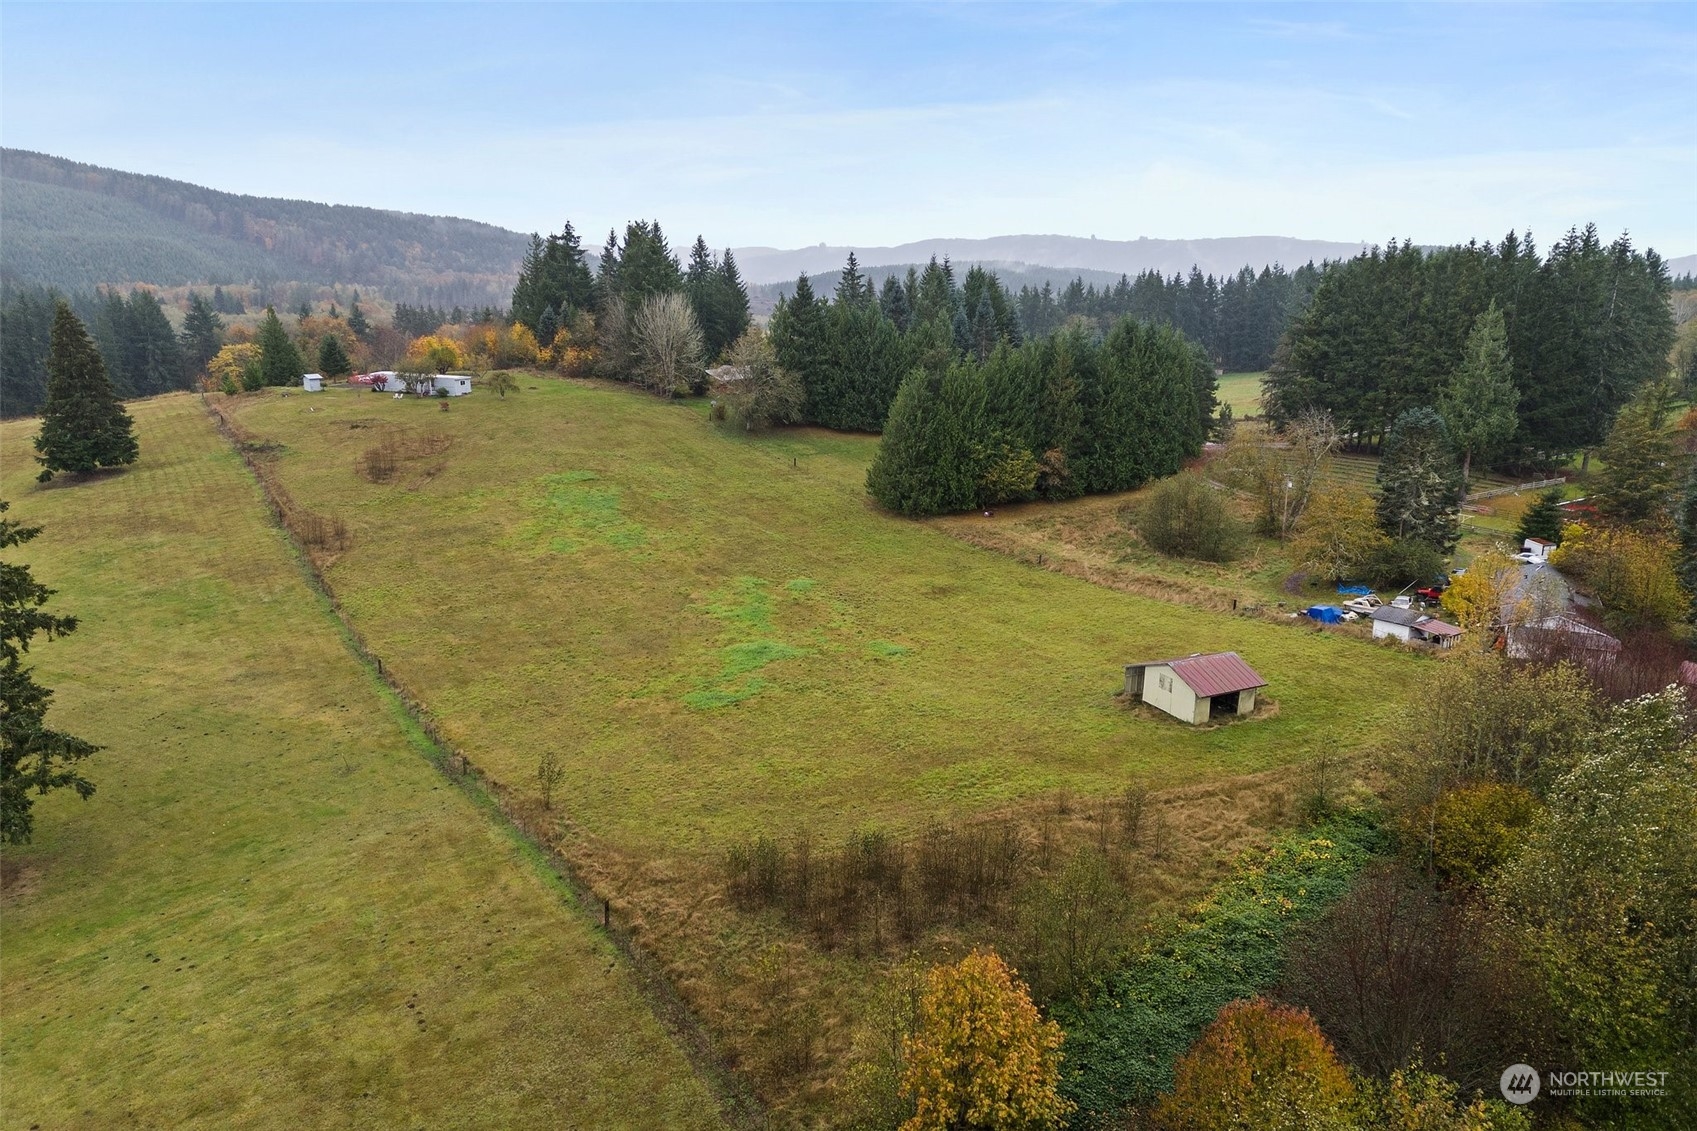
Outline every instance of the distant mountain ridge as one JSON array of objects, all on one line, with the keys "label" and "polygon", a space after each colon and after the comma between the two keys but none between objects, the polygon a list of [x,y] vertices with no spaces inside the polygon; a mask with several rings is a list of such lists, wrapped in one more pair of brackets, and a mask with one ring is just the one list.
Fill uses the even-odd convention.
[{"label": "distant mountain ridge", "polygon": [[[227,193],[176,180],[109,169],[36,152],[0,148],[0,280],[86,291],[105,284],[332,283],[377,289],[392,300],[448,306],[507,306],[529,236],[469,219]],[[893,246],[740,247],[734,249],[744,279],[769,301],[800,274],[834,275],[854,249],[862,268],[905,266],[947,257],[962,268],[978,263],[1021,282],[1078,278],[1099,283],[1152,268],[1165,274],[1188,273],[1192,266],[1219,277],[1282,263],[1286,268],[1356,255],[1366,244],[1266,236],[1173,240],[1106,240],[1058,235],[1009,235],[977,239],[934,238]],[[1697,272],[1697,254],[1667,261],[1674,276]]]},{"label": "distant mountain ridge", "polygon": [[841,268],[851,249],[862,267],[917,263],[946,257],[957,263],[1023,269],[1042,267],[1075,272],[1092,271],[1133,275],[1148,269],[1185,274],[1195,265],[1205,274],[1233,275],[1246,265],[1258,270],[1276,263],[1292,269],[1305,263],[1352,257],[1371,245],[1271,236],[1230,237],[1187,240],[1142,239],[1125,241],[1054,235],[1011,235],[976,239],[930,239],[888,247],[817,246],[790,250],[761,247],[734,248],[739,268],[750,283],[792,282],[804,271],[811,275]]},{"label": "distant mountain ridge", "polygon": [[529,236],[475,221],[366,208],[232,194],[165,178],[122,172],[23,150],[0,149],[0,277],[82,291],[99,285],[276,282],[338,283],[377,288],[395,300],[506,306]]}]

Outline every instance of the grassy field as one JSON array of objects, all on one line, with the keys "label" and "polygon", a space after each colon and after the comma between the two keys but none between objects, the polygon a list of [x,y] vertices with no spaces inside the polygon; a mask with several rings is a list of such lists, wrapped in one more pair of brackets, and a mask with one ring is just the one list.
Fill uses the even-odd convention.
[{"label": "grassy field", "polygon": [[181,395],[134,405],[144,458],[126,474],[70,486],[35,487],[25,421],[0,427],[11,514],[46,527],[23,555],[59,594],[52,608],[83,618],[77,634],[31,652],[45,682],[58,690],[52,722],[108,747],[86,765],[99,790],[89,803],[56,795],[39,803],[36,842],[5,853],[0,1057],[6,1127],[715,1127],[718,1105],[639,995],[624,964],[489,812],[431,768],[423,738],[345,648],[332,615],[307,587],[283,537],[268,524],[254,484],[193,399]]},{"label": "grassy field", "polygon": [[[433,403],[341,392],[314,398],[252,397],[235,406],[243,425],[282,448],[278,473],[302,505],[346,522],[353,542],[328,575],[361,633],[459,744],[500,780],[525,786],[544,748],[567,761],[566,808],[578,829],[632,852],[702,851],[752,831],[807,827],[825,837],[872,823],[902,829],[1064,788],[1084,795],[1116,789],[1132,773],[1160,785],[1259,770],[1305,758],[1322,735],[1347,747],[1374,735],[1415,661],[1329,636],[1118,593],[965,546],[933,525],[893,520],[870,507],[861,483],[876,440],[805,430],[753,441],[708,424],[699,405],[666,405],[620,390],[533,379],[507,400],[473,395],[444,412]],[[1140,719],[1113,702],[1126,661],[1221,648],[1238,649],[1270,679],[1278,715],[1257,725],[1198,730]],[[409,462],[382,485],[355,474],[356,459],[386,438],[434,435],[435,453]]]},{"label": "grassy field", "polygon": [[1221,404],[1230,405],[1235,419],[1240,420],[1261,414],[1262,382],[1265,376],[1264,372],[1225,373],[1219,380],[1217,398]]}]

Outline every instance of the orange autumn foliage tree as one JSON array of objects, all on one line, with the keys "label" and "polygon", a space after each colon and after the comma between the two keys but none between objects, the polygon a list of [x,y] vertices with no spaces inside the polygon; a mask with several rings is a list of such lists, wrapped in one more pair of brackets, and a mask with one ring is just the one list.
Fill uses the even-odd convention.
[{"label": "orange autumn foliage tree", "polygon": [[1356,1095],[1350,1076],[1308,1012],[1259,999],[1229,1002],[1176,1066],[1174,1091],[1162,1097],[1155,1111],[1155,1123],[1165,1131],[1323,1131],[1349,1127]]},{"label": "orange autumn foliage tree", "polygon": [[958,1129],[1034,1129],[1059,1127],[1073,1106],[1058,1095],[1061,1031],[1056,1024],[1042,1019],[1015,973],[994,953],[975,952],[955,964],[936,967],[929,971],[914,1033],[904,1043],[903,1091],[915,1100],[916,1114],[902,1125],[902,1131],[954,1131]]},{"label": "orange autumn foliage tree", "polygon": [[432,375],[446,373],[463,367],[465,363],[463,354],[458,343],[448,338],[430,335],[416,339],[409,345],[403,364],[408,371]]}]

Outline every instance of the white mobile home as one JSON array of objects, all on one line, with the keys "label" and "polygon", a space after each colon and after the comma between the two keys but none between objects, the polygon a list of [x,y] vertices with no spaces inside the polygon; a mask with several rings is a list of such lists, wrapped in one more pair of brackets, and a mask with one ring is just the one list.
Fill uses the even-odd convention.
[{"label": "white mobile home", "polygon": [[1126,666],[1125,696],[1132,701],[1143,701],[1187,723],[1201,724],[1218,715],[1247,715],[1253,712],[1258,690],[1268,683],[1234,652],[1209,654],[1197,654],[1177,659],[1137,663]]},{"label": "white mobile home", "polygon": [[425,391],[433,395],[461,396],[469,394],[472,389],[472,380],[471,376],[447,374],[431,378]]}]

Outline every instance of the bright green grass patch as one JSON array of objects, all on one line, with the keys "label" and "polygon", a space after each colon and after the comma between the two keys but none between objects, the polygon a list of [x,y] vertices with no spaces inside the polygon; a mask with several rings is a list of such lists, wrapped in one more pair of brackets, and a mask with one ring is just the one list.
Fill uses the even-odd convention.
[{"label": "bright green grass patch", "polygon": [[786,591],[796,594],[806,593],[816,588],[817,582],[808,578],[795,578],[785,584]]},{"label": "bright green grass patch", "polygon": [[1115,1125],[1114,1116],[1129,1103],[1145,1103],[1172,1086],[1173,1066],[1227,1002],[1264,992],[1282,976],[1287,945],[1294,929],[1341,898],[1362,866],[1389,844],[1373,814],[1350,813],[1283,837],[1264,853],[1245,859],[1195,912],[1192,919],[1139,956],[1128,969],[1112,977],[1086,1008],[1064,1003],[1054,1011],[1065,1032],[1062,1092],[1079,1105],[1075,1126]]},{"label": "bright green grass patch", "polygon": [[[38,802],[36,842],[4,853],[21,878],[0,897],[0,1067],[8,1127],[717,1127],[716,1104],[641,1000],[615,949],[593,932],[533,864],[533,854],[430,766],[426,743],[381,684],[349,656],[334,618],[308,588],[248,475],[190,396],[134,403],[143,458],[120,476],[37,488],[25,420],[0,426],[8,515],[45,528],[19,555],[58,593],[50,609],[82,618],[78,632],[31,651],[44,682],[56,690],[52,723],[108,747],[85,765],[99,790],[89,802],[55,793]],[[352,479],[358,432],[339,471]]]},{"label": "bright green grass patch", "polygon": [[[244,397],[241,420],[258,435],[290,446],[278,470],[301,505],[346,521],[353,540],[329,578],[364,638],[479,766],[517,791],[533,790],[536,750],[560,750],[572,784],[566,815],[587,832],[631,853],[694,851],[750,834],[838,836],[872,823],[901,832],[1064,788],[1083,796],[1118,792],[1133,775],[1159,787],[1302,761],[1327,741],[1348,749],[1372,742],[1410,696],[1428,660],[1343,637],[1116,592],[967,545],[933,524],[897,519],[870,507],[863,484],[877,438],[792,428],[757,438],[714,426],[699,403],[666,404],[629,389],[547,380],[504,400],[471,395],[443,415],[428,403],[329,392],[317,398]],[[1201,730],[1123,709],[1113,700],[1130,661],[1230,648],[1268,677],[1277,712],[1249,723]],[[444,469],[415,490],[370,483],[352,472],[367,433],[347,425],[370,416],[417,427],[452,434]],[[575,552],[539,555],[514,534],[538,519],[546,479],[565,468],[595,475],[560,484],[568,527],[588,508],[573,492],[616,491],[619,520],[647,533],[635,552],[562,526]],[[807,651],[720,682],[729,647],[761,639]],[[896,663],[876,641],[909,649]]]},{"label": "bright green grass patch", "polygon": [[633,550],[642,547],[648,540],[647,531],[624,516],[620,506],[620,492],[615,488],[587,485],[599,479],[593,472],[579,471],[546,476],[541,480],[542,494],[532,502],[541,515],[520,529],[520,538],[528,542],[542,541],[555,553],[572,553],[587,543],[598,542],[618,549]]},{"label": "bright green grass patch", "polygon": [[1231,406],[1234,419],[1240,419],[1260,414],[1262,406],[1264,372],[1240,372],[1226,374],[1219,378],[1216,396],[1219,403]]},{"label": "bright green grass patch", "polygon": [[874,640],[867,645],[868,652],[876,656],[890,658],[907,655],[912,652],[912,648],[884,640]]}]

